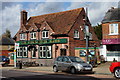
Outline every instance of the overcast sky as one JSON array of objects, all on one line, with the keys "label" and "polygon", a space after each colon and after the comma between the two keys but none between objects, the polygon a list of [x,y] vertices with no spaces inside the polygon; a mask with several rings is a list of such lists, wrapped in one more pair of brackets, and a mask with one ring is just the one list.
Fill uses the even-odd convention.
[{"label": "overcast sky", "polygon": [[69,10],[78,8],[85,7],[87,6],[88,8],[88,16],[92,25],[94,25],[94,26],[101,22],[104,16],[108,9],[110,9],[112,7],[116,7],[116,8],[118,7],[118,3],[117,1],[115,2],[110,2],[110,0],[106,0],[106,3],[105,1],[104,3],[105,0],[99,0],[99,2],[94,2],[93,0],[90,2],[86,1],[88,2],[83,1],[85,2],[78,1],[80,0],[76,1],[68,0],[67,2],[63,1],[62,2],[58,0],[59,1],[53,0],[33,0],[37,2],[35,2],[31,1],[31,2],[27,0],[26,2],[22,2],[26,0],[19,0],[21,1],[17,0],[18,1],[14,0],[9,0],[9,2],[6,0],[4,0],[4,3],[3,0],[0,4],[0,16],[1,22],[0,22],[1,24],[0,28],[1,32],[0,34],[4,33],[6,29],[9,29],[11,31],[12,35],[12,37],[16,34],[20,27],[20,11],[22,10],[26,10],[28,13],[28,19],[31,16],[35,16],[45,14],[57,12]]}]

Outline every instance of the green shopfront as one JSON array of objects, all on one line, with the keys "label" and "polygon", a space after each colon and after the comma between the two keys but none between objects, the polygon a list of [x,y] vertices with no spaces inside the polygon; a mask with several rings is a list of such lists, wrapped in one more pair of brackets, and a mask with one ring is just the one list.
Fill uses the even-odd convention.
[{"label": "green shopfront", "polygon": [[53,39],[37,40],[22,41],[18,41],[15,43],[19,43],[20,46],[19,47],[16,51],[17,58],[18,62],[20,60],[28,62],[33,61],[35,61],[39,63],[39,64],[46,65],[51,65],[53,61],[53,59],[57,57],[58,55],[59,57],[61,53],[61,49],[64,49],[62,50],[67,49],[61,46],[64,45],[68,45],[68,39],[66,38],[62,39]]}]

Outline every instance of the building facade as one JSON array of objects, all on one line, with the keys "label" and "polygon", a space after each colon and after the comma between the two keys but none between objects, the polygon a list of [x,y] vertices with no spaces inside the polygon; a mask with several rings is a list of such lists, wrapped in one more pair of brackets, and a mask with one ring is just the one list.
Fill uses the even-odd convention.
[{"label": "building facade", "polygon": [[115,58],[118,62],[120,59],[120,9],[118,8],[116,8],[112,7],[112,8],[108,10],[102,22],[102,24],[103,38],[102,43],[106,51],[104,53],[107,61],[113,61]]},{"label": "building facade", "polygon": [[[86,14],[85,13],[84,8],[77,8],[79,9],[75,9],[61,12],[48,14],[37,16],[30,17],[27,21],[27,12],[23,10],[22,12],[21,10],[21,25],[19,30],[15,36],[14,38],[16,41],[17,44],[18,42],[20,46],[19,47],[16,51],[17,56],[17,60],[28,61],[36,61],[40,64],[45,65],[51,65],[56,57],[63,55],[70,56],[76,56],[80,57],[80,51],[82,47],[86,48],[86,42],[85,37],[84,30],[83,30],[85,26],[84,27],[85,22],[84,19]],[[89,40],[89,46],[92,47],[95,43],[97,47],[99,44],[98,38],[97,38],[89,21],[89,19],[87,19],[88,24],[91,37],[90,35]],[[84,55],[83,57],[85,57]]]}]

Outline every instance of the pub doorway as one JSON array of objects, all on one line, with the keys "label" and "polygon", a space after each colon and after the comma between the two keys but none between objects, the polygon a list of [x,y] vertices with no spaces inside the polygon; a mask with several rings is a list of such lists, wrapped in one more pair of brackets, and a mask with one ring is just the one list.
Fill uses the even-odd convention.
[{"label": "pub doorway", "polygon": [[65,48],[61,48],[60,51],[60,55],[62,56],[66,56],[66,49]]}]

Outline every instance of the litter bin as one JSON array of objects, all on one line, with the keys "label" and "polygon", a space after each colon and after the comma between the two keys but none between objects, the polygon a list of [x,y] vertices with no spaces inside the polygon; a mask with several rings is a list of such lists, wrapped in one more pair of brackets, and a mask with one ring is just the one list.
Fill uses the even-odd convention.
[{"label": "litter bin", "polygon": [[19,69],[22,69],[22,61],[19,61]]}]

